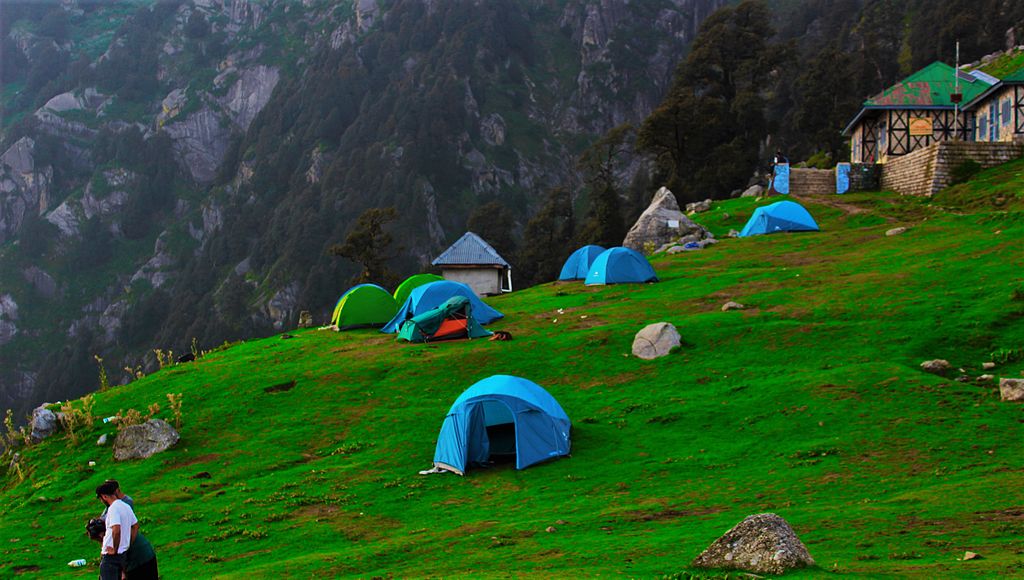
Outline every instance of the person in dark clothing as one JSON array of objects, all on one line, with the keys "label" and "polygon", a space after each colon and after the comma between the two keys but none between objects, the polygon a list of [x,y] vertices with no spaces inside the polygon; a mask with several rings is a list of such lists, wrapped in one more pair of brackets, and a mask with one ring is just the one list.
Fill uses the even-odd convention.
[{"label": "person in dark clothing", "polygon": [[[139,527],[137,523],[131,529],[131,543],[124,557],[124,580],[158,580],[159,575],[155,551],[151,544],[145,536],[139,532]],[[111,479],[106,481],[104,485],[114,486],[114,495],[119,499],[134,509],[134,503],[131,497],[124,494],[116,480]],[[106,510],[104,510],[102,518],[106,518]]]}]

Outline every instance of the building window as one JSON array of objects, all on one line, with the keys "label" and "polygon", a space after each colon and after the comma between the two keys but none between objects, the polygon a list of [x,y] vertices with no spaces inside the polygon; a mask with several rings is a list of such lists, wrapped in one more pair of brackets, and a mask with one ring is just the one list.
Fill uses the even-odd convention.
[{"label": "building window", "polygon": [[887,125],[884,121],[879,124],[878,129],[878,150],[880,155],[887,151],[886,147],[887,135]]},{"label": "building window", "polygon": [[988,116],[987,111],[981,114],[978,127],[979,128],[978,141],[987,141],[988,125]]},{"label": "building window", "polygon": [[1007,125],[1010,123],[1011,115],[1011,99],[1007,98],[1002,103],[1002,125]]}]

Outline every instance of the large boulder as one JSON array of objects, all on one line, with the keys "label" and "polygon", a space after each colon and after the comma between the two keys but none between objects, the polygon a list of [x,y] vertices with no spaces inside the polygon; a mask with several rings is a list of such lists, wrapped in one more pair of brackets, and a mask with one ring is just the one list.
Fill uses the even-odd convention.
[{"label": "large boulder", "polygon": [[650,205],[641,215],[626,235],[622,246],[641,252],[648,252],[686,236],[696,236],[700,239],[708,238],[708,231],[688,218],[680,209],[677,201],[672,192],[663,186],[655,195]]},{"label": "large boulder", "polygon": [[170,448],[179,441],[180,436],[170,424],[160,419],[150,419],[146,423],[124,427],[118,433],[114,442],[114,457],[118,462],[133,459],[144,459]]},{"label": "large boulder", "polygon": [[740,197],[761,197],[765,192],[765,188],[759,184],[755,184],[744,190]]},{"label": "large boulder", "polygon": [[1020,402],[1024,402],[1024,379],[1001,378],[999,384],[1001,399],[1003,401]]},{"label": "large boulder", "polygon": [[713,543],[693,561],[692,566],[700,568],[744,570],[758,574],[782,574],[789,570],[806,567],[815,566],[814,561],[789,524],[780,516],[770,513],[750,515]]},{"label": "large boulder", "polygon": [[681,337],[674,325],[665,322],[661,322],[646,326],[636,334],[632,346],[632,353],[641,359],[649,360],[667,355],[673,348],[681,345]]},{"label": "large boulder", "polygon": [[60,426],[58,414],[48,409],[49,403],[45,403],[33,410],[30,426],[31,439],[35,442],[39,442],[53,434]]}]

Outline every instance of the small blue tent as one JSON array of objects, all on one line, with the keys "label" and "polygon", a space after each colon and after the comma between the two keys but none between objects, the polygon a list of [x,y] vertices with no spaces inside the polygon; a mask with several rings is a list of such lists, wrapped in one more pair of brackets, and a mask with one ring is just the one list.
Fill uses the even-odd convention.
[{"label": "small blue tent", "polygon": [[390,322],[381,329],[383,333],[397,333],[403,322],[417,315],[440,306],[453,296],[464,296],[471,301],[473,317],[481,324],[485,325],[503,317],[503,314],[484,303],[469,286],[458,282],[443,280],[429,283],[415,288]]},{"label": "small blue tent", "polygon": [[559,404],[546,390],[529,380],[507,375],[494,375],[476,383],[459,396],[450,409],[442,425],[434,456],[434,467],[464,475],[467,465],[486,462],[493,454],[515,453],[516,469],[523,469],[539,462],[569,454],[571,421]]},{"label": "small blue tent", "polygon": [[582,280],[586,278],[591,266],[598,255],[604,252],[606,248],[596,245],[587,245],[580,248],[571,254],[563,265],[559,276],[559,280]]},{"label": "small blue tent", "polygon": [[790,201],[781,201],[769,205],[757,208],[738,236],[742,237],[786,231],[819,231],[819,227],[808,211],[797,203]]},{"label": "small blue tent", "polygon": [[604,251],[594,261],[585,280],[586,285],[657,282],[658,278],[653,268],[643,255],[631,249],[622,247],[615,247]]}]

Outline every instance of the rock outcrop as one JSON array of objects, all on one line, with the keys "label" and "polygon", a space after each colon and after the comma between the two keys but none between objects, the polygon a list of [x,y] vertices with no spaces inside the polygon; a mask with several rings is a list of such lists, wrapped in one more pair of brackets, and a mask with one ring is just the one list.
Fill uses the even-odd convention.
[{"label": "rock outcrop", "polygon": [[689,236],[694,236],[689,241],[697,241],[709,237],[708,231],[691,220],[681,212],[676,199],[670,190],[662,186],[655,195],[650,205],[641,215],[626,235],[622,245],[640,252],[649,253],[665,245]]},{"label": "rock outcrop", "polygon": [[197,183],[207,184],[213,181],[229,145],[230,130],[223,122],[223,117],[208,106],[204,106],[200,110],[188,115],[185,119],[166,125],[164,129],[172,139],[175,156],[179,164]]},{"label": "rock outcrop", "polygon": [[157,453],[167,450],[179,441],[180,437],[176,430],[168,423],[160,419],[150,419],[145,423],[121,428],[115,439],[113,451],[114,459],[118,461],[147,458]]},{"label": "rock outcrop", "polygon": [[815,563],[806,548],[786,521],[776,514],[764,513],[749,516],[727,532],[704,551],[693,561],[692,566],[699,568],[744,570],[758,574],[782,574],[790,570],[813,566]]},{"label": "rock outcrop", "polygon": [[947,360],[941,359],[932,359],[934,360],[925,361],[920,364],[921,369],[926,372],[942,376],[944,376],[948,374],[951,368],[950,364]]},{"label": "rock outcrop", "polygon": [[27,216],[44,214],[49,203],[53,178],[53,169],[49,166],[37,168],[34,157],[35,141],[28,137],[23,137],[10,146],[0,157],[0,244],[17,235]]},{"label": "rock outcrop", "polygon": [[664,356],[670,353],[672,349],[681,345],[681,336],[673,324],[661,322],[646,326],[635,335],[632,347],[632,354],[647,361]]},{"label": "rock outcrop", "polygon": [[269,100],[281,77],[277,68],[264,65],[258,65],[240,71],[238,79],[231,87],[223,104],[228,111],[232,119],[243,131],[247,130],[255,117],[263,108]]},{"label": "rock outcrop", "polygon": [[18,332],[17,323],[19,317],[18,306],[11,294],[0,295],[0,347],[10,342]]}]

